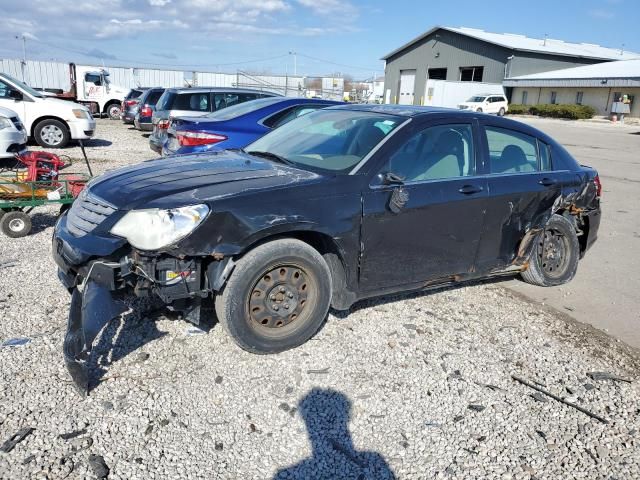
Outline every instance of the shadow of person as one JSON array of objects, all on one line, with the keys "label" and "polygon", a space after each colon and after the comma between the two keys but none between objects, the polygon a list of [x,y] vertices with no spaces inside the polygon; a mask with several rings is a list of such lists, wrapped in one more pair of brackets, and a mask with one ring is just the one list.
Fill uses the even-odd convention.
[{"label": "shadow of person", "polygon": [[376,480],[395,479],[396,477],[382,456],[378,452],[358,451],[354,447],[348,427],[352,402],[342,393],[331,389],[313,388],[299,403],[299,412],[305,422],[312,448],[312,456],[292,466],[279,470],[273,480],[298,479],[332,479]]}]

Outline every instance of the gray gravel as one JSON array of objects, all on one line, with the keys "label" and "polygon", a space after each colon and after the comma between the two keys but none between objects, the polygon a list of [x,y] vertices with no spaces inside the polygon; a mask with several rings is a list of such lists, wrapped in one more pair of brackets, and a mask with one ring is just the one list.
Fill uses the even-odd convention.
[{"label": "gray gravel", "polygon": [[[302,347],[276,356],[255,356],[238,349],[216,323],[202,331],[178,319],[142,313],[138,308],[105,329],[93,354],[100,382],[87,399],[81,399],[73,389],[63,364],[61,351],[69,297],[57,281],[49,250],[54,216],[34,214],[35,233],[18,241],[0,237],[0,343],[20,336],[31,340],[24,345],[0,347],[0,445],[25,426],[35,429],[8,453],[0,453],[0,479],[34,478],[187,479],[383,478],[610,479],[640,479],[640,396],[638,355],[621,343],[492,283],[359,303],[348,315],[334,311],[318,335]],[[117,122],[99,121],[98,133],[105,141],[88,150],[97,171],[153,157],[142,135]],[[610,423],[602,423],[510,379],[512,373],[541,384],[551,392],[606,418]],[[610,372],[632,382],[590,379],[588,372]]]}]

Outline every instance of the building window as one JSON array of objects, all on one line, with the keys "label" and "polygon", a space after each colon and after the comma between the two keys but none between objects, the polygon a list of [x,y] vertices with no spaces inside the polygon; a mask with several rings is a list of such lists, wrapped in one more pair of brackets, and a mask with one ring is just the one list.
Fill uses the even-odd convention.
[{"label": "building window", "polygon": [[479,66],[474,67],[460,67],[460,81],[478,82],[482,82],[483,74],[483,68],[485,67]]},{"label": "building window", "polygon": [[428,78],[434,80],[446,80],[447,74],[447,68],[430,68],[432,69],[428,69]]},{"label": "building window", "polygon": [[528,91],[523,91],[522,94],[522,99],[521,104],[523,105],[527,105],[528,95]]},{"label": "building window", "polygon": [[553,91],[552,91],[550,95],[550,103],[552,104],[556,104],[557,100],[557,92]]},{"label": "building window", "polygon": [[576,95],[576,104],[578,105],[582,105],[583,99],[583,93],[582,91],[578,91]]}]

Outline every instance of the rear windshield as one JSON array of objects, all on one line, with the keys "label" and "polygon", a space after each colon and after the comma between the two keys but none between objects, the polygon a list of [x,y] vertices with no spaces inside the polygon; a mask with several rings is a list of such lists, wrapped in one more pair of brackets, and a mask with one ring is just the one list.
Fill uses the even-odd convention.
[{"label": "rear windshield", "polygon": [[150,92],[149,92],[145,100],[145,104],[151,105],[155,105],[159,102],[158,101],[164,92],[164,90],[154,90]]},{"label": "rear windshield", "polygon": [[223,121],[232,119],[282,101],[282,98],[274,97],[269,98],[264,98],[248,101],[225,108],[206,115],[206,117],[214,120]]},{"label": "rear windshield", "polygon": [[143,90],[133,89],[127,94],[126,99],[133,99],[137,98],[141,96],[143,92]]}]

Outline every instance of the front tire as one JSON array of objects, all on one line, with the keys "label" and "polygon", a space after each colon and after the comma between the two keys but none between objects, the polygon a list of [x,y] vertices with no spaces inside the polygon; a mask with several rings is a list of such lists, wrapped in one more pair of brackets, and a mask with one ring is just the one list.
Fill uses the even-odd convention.
[{"label": "front tire", "polygon": [[109,104],[106,108],[106,112],[110,120],[116,120],[120,119],[122,111],[120,105],[116,103],[111,103],[113,104]]},{"label": "front tire", "polygon": [[476,111],[476,112],[481,113],[483,112],[483,109],[482,108],[478,108]]},{"label": "front tire", "polygon": [[575,229],[571,222],[561,215],[554,214],[550,219],[544,229],[537,237],[530,256],[528,268],[521,275],[524,281],[531,284],[545,287],[561,285],[570,281],[576,275],[580,252],[580,248]]},{"label": "front tire", "polygon": [[501,117],[505,115],[505,111],[504,106],[503,108],[502,106],[498,112],[498,116],[502,116]]},{"label": "front tire", "polygon": [[223,291],[217,295],[215,304],[217,317],[227,332],[240,347],[252,353],[263,354],[277,353],[299,346],[311,338],[318,330],[326,318],[331,299],[332,285],[329,268],[321,255],[304,242],[293,239],[281,239],[260,245],[239,260]]},{"label": "front tire", "polygon": [[47,148],[64,148],[69,143],[70,137],[68,126],[61,121],[53,119],[47,119],[41,121],[36,125],[34,133],[36,142],[42,147]]},{"label": "front tire", "polygon": [[31,219],[28,215],[20,211],[11,211],[5,213],[0,219],[0,230],[7,236],[11,238],[20,238],[28,235],[32,227]]}]

